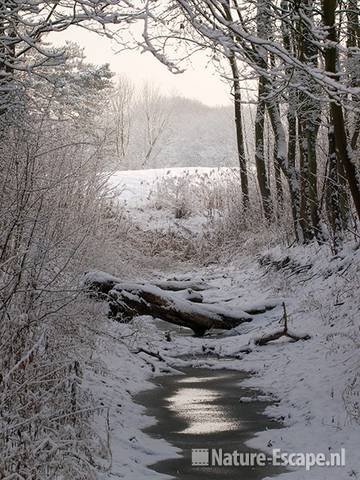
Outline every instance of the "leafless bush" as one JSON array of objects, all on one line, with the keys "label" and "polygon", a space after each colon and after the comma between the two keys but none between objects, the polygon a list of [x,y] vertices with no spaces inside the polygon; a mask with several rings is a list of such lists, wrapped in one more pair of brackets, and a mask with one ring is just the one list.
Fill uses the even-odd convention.
[{"label": "leafless bush", "polygon": [[150,193],[150,203],[158,210],[166,210],[172,213],[176,219],[185,218],[195,213],[197,206],[193,203],[197,201],[194,182],[196,177],[188,171],[181,173],[178,175],[172,175],[171,171],[168,171],[166,175],[158,179],[155,184],[153,189]]},{"label": "leafless bush", "polygon": [[106,228],[101,228],[107,221],[104,210],[106,180],[100,172],[101,145],[78,141],[75,132],[62,122],[44,121],[31,117],[3,132],[0,150],[0,369],[1,453],[0,478],[30,478],[39,479],[52,477],[93,479],[98,466],[91,453],[88,440],[93,438],[88,420],[96,408],[88,392],[82,388],[82,366],[92,344],[93,339],[82,325],[94,320],[87,312],[88,304],[82,299],[78,287],[79,274],[95,261],[89,259],[104,256],[109,246],[105,237],[99,238],[98,230],[108,233]]}]

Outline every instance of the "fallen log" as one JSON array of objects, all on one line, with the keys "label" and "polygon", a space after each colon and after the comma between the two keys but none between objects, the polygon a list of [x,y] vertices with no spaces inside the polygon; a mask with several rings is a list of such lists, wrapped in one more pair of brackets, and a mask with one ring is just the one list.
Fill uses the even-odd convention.
[{"label": "fallen log", "polygon": [[[118,278],[103,272],[89,272],[84,276],[83,287],[92,294],[109,301],[109,316],[122,321],[127,321],[136,316],[151,316],[174,324],[192,329],[196,335],[202,335],[209,329],[231,329],[245,322],[250,322],[253,318],[245,312],[229,307],[224,307],[202,303],[202,297],[199,291],[200,285],[188,281],[184,282],[159,282],[160,286],[142,283],[123,282]],[[188,286],[195,286],[197,291],[193,292]],[[186,288],[186,290],[180,289],[180,286]],[[170,287],[174,288],[174,292]]]},{"label": "fallen log", "polygon": [[208,329],[231,329],[239,325],[244,322],[249,322],[252,320],[251,316],[240,310],[235,310],[231,308],[225,308],[218,306],[192,302],[174,292],[165,291],[154,285],[146,285],[126,284],[123,283],[115,285],[113,289],[109,292],[111,316],[116,318],[117,316],[131,318],[138,315],[145,315],[161,319],[167,322],[192,329],[196,335],[203,335]]}]

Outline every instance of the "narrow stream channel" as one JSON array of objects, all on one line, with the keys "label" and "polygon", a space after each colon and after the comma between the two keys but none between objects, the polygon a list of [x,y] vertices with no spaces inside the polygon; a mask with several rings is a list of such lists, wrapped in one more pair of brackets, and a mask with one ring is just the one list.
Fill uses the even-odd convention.
[{"label": "narrow stream channel", "polygon": [[137,395],[136,401],[146,407],[147,414],[156,418],[157,424],[145,430],[151,436],[164,439],[182,450],[182,457],[159,462],[151,467],[155,471],[169,475],[178,480],[224,479],[229,480],[259,480],[284,472],[284,470],[270,465],[253,467],[208,466],[192,466],[191,449],[221,449],[225,452],[256,452],[244,444],[256,433],[268,429],[278,428],[280,425],[262,413],[269,403],[256,400],[248,402],[241,402],[240,397],[251,397],[255,399],[260,392],[241,386],[241,381],[249,376],[244,372],[226,370],[216,370],[200,368],[182,368],[183,375],[160,376],[155,379],[156,388]]}]

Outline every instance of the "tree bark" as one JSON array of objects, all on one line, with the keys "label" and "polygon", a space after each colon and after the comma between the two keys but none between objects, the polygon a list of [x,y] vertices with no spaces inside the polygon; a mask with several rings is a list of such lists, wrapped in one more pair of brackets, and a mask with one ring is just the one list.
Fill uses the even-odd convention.
[{"label": "tree bark", "polygon": [[326,202],[329,222],[333,233],[333,244],[335,253],[338,251],[342,243],[342,229],[341,208],[338,173],[336,153],[335,138],[333,128],[331,127],[328,132],[328,173],[326,181]]},{"label": "tree bark", "polygon": [[[315,82],[309,79],[299,72],[300,80],[311,82],[314,95],[315,96],[311,97],[300,90],[298,97],[298,106],[297,110],[299,119],[299,123],[302,133],[299,137],[300,149],[302,159],[301,166],[302,198],[302,213],[303,219],[307,224],[307,240],[311,241],[315,237],[319,242],[323,242],[323,235],[320,223],[319,204],[317,182],[317,140],[321,118],[321,106],[320,102],[317,98],[321,93]],[[299,5],[298,9],[300,14],[297,23],[297,31],[299,32],[296,37],[299,55],[299,59],[303,64],[307,64],[314,68],[318,68],[318,48],[313,39],[312,25],[314,22],[314,9],[313,0],[303,0]]]},{"label": "tree bark", "polygon": [[[349,80],[352,87],[359,87],[360,83],[357,61],[358,56],[353,53],[356,49],[360,48],[360,25],[359,21],[360,11],[358,4],[358,0],[348,0],[346,12],[347,18],[347,38],[346,45],[348,49],[348,68]],[[360,133],[360,113],[356,112],[354,115],[354,126],[351,138],[351,146],[352,150],[357,150],[358,146],[358,141]],[[360,106],[360,95],[353,95],[352,101],[358,109]]]},{"label": "tree bark", "polygon": [[[240,171],[240,179],[241,183],[242,199],[244,210],[248,209],[250,201],[249,196],[248,176],[247,169],[247,163],[246,159],[243,129],[242,107],[241,89],[239,71],[236,56],[232,51],[229,56],[229,61],[232,73],[232,78],[234,94],[234,109],[236,133],[237,147]],[[233,21],[230,5],[230,0],[227,0],[223,3],[224,15],[227,21]]]},{"label": "tree bark", "polygon": [[[347,137],[344,119],[343,109],[338,99],[330,99],[330,108],[331,122],[334,130],[336,151],[337,157],[344,169],[358,217],[360,221],[360,188],[359,173],[357,169]],[[337,0],[323,0],[323,20],[328,32],[327,37],[328,43],[325,47],[325,64],[327,72],[337,75],[338,52],[337,48],[338,38],[335,22],[335,15],[337,4]]]},{"label": "tree bark", "polygon": [[291,162],[287,163],[286,137],[284,128],[282,124],[279,107],[274,102],[267,100],[267,109],[274,134],[275,140],[278,146],[278,149],[276,153],[276,161],[287,179],[290,195],[295,234],[297,239],[300,243],[304,241],[304,232],[300,220],[301,216],[300,207],[300,181],[298,172],[295,163]]},{"label": "tree bark", "polygon": [[251,317],[244,312],[235,313],[225,309],[211,305],[195,303],[181,298],[177,298],[172,294],[151,285],[133,286],[118,284],[114,289],[109,292],[110,302],[110,311],[111,317],[118,318],[126,318],[130,319],[138,315],[147,315],[158,318],[173,324],[186,327],[192,329],[196,335],[203,335],[206,331],[214,328],[227,330],[236,327],[242,323],[251,321]]},{"label": "tree bark", "polygon": [[284,196],[282,180],[281,174],[281,170],[276,160],[276,149],[277,147],[275,143],[274,148],[275,148],[274,163],[274,168],[275,182],[277,205],[277,218],[280,219],[282,212],[283,214],[284,208]]},{"label": "tree bark", "polygon": [[244,210],[247,210],[249,206],[249,190],[248,181],[247,164],[245,152],[243,129],[241,88],[240,83],[239,72],[235,55],[231,54],[229,58],[233,78],[234,96],[234,105],[235,121],[236,133],[237,147],[240,170],[240,177],[242,194],[242,198]]},{"label": "tree bark", "polygon": [[270,221],[272,216],[272,208],[271,193],[269,185],[268,176],[266,171],[264,147],[264,135],[265,113],[266,109],[263,97],[264,93],[264,81],[262,77],[260,77],[258,83],[258,98],[255,122],[255,158],[257,178],[261,197],[264,214],[267,221]]}]

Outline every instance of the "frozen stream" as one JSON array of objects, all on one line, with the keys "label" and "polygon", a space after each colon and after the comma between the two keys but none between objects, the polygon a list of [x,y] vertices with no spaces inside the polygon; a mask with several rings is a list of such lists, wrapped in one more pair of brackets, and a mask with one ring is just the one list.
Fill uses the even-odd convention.
[{"label": "frozen stream", "polygon": [[[228,370],[216,370],[200,368],[185,368],[182,375],[163,376],[155,378],[156,388],[139,394],[135,400],[147,408],[147,414],[157,418],[157,424],[145,430],[150,436],[163,438],[183,451],[181,458],[165,460],[153,465],[152,469],[180,480],[222,479],[247,480],[263,479],[282,472],[279,467],[267,466],[258,467],[204,466],[191,466],[191,449],[221,449],[225,452],[255,452],[244,443],[255,434],[265,429],[278,428],[278,424],[263,413],[268,403],[255,399],[260,392],[241,386],[241,381],[247,377],[246,373]],[[240,401],[241,397],[252,397],[254,401]]]}]

